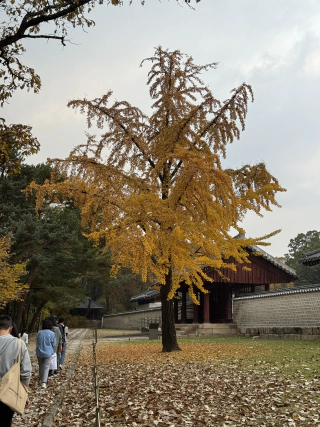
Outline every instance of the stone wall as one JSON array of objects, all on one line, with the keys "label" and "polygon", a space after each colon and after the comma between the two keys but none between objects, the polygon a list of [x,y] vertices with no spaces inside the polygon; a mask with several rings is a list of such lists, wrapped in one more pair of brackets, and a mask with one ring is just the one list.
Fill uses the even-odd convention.
[{"label": "stone wall", "polygon": [[148,327],[149,323],[156,323],[161,322],[161,309],[150,309],[148,310],[139,310],[130,312],[120,313],[109,315],[104,315],[102,319],[102,323],[101,325],[103,328],[110,329],[139,330],[140,332],[142,326]]},{"label": "stone wall", "polygon": [[281,292],[269,294],[257,295],[235,298],[233,306],[233,321],[237,326],[239,332],[250,336],[259,335],[262,337],[271,338],[306,339],[320,339],[320,288],[316,287],[306,290],[300,290]]},{"label": "stone wall", "polygon": [[238,335],[237,326],[230,323],[221,323],[217,324],[207,323],[201,324],[176,324],[177,335],[181,337],[185,336],[194,337],[201,337],[221,335],[227,335],[225,336],[234,335]]}]

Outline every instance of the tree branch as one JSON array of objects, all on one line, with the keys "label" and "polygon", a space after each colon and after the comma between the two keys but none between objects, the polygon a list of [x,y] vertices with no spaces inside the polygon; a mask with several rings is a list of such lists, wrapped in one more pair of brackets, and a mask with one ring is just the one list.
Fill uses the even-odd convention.
[{"label": "tree branch", "polygon": [[[41,23],[53,21],[63,17],[77,10],[83,6],[91,2],[91,0],[77,0],[76,2],[72,1],[67,1],[63,6],[57,5],[49,5],[45,7],[39,11],[31,12],[27,12],[23,18],[21,22],[19,27],[13,35],[9,35],[5,37],[0,40],[0,50],[26,37],[26,31],[31,28],[40,25]],[[44,35],[40,38],[52,38],[48,35]],[[61,10],[57,9],[61,8]]]},{"label": "tree branch", "polygon": [[[125,126],[122,122],[118,120],[104,108],[99,106],[95,106],[93,107],[97,109],[104,114],[121,128],[125,134],[129,136],[129,132]],[[133,136],[131,136],[131,140],[134,145],[136,146],[143,156],[144,158],[150,165],[153,169],[155,168],[155,164],[152,160],[145,152],[141,147],[138,142],[136,138]]]},{"label": "tree branch", "polygon": [[219,111],[217,115],[215,116],[213,120],[208,123],[201,133],[199,137],[201,138],[204,137],[204,136],[210,128],[217,124],[218,121],[220,117],[222,117],[225,112],[229,107],[229,106],[234,100],[240,91],[240,87],[234,94],[222,107]]},{"label": "tree branch", "polygon": [[22,37],[24,38],[37,39],[55,39],[60,40],[63,46],[66,46],[65,41],[65,37],[63,36],[44,35],[26,35]]}]

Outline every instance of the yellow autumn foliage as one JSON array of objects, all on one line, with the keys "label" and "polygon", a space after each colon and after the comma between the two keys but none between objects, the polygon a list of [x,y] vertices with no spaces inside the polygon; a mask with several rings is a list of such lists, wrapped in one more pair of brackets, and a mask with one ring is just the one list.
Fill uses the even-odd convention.
[{"label": "yellow autumn foliage", "polygon": [[57,183],[54,178],[42,186],[32,183],[28,191],[37,191],[38,210],[44,202],[60,202],[70,197],[81,209],[83,223],[90,226],[88,237],[98,242],[105,238],[106,250],[111,249],[114,262],[113,273],[117,273],[119,266],[129,267],[145,279],[151,273],[162,286],[170,285],[166,297],[171,300],[182,282],[189,286],[189,293],[196,304],[194,286],[204,292],[203,280],[211,280],[206,274],[206,266],[220,271],[223,267],[235,270],[234,264],[226,262],[232,257],[239,263],[248,263],[247,245],[265,244],[265,239],[279,231],[256,238],[233,239],[232,229],[243,232],[240,223],[247,211],[251,210],[261,216],[263,209],[270,210],[272,205],[278,206],[274,196],[280,191],[285,191],[262,163],[252,166],[246,165],[237,170],[223,169],[220,159],[226,156],[226,145],[239,138],[244,129],[248,102],[254,97],[251,87],[245,83],[232,91],[229,99],[223,102],[217,100],[199,77],[202,72],[217,67],[215,63],[199,66],[195,65],[192,59],[179,51],[169,52],[159,47],[152,58],[148,81],[153,112],[149,117],[125,101],[115,101],[110,106],[112,92],[93,100],[86,99],[71,101],[68,105],[86,115],[88,128],[95,125],[102,131],[100,136],[88,135],[87,144],[75,148],[65,160],[55,159],[51,161],[59,173],[67,175],[68,179]]},{"label": "yellow autumn foliage", "polygon": [[0,238],[0,307],[6,305],[10,301],[19,299],[20,295],[24,290],[28,289],[28,285],[24,284],[20,282],[20,278],[26,273],[25,267],[27,263],[10,264],[10,257],[11,237],[12,236],[8,235]]}]

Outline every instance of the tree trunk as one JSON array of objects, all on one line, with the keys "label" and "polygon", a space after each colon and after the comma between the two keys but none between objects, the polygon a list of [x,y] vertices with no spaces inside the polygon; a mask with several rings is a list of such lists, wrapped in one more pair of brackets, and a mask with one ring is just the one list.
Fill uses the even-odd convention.
[{"label": "tree trunk", "polygon": [[28,333],[33,332],[37,319],[39,316],[42,310],[48,301],[49,300],[45,300],[47,299],[43,300],[37,308],[36,312],[35,312],[31,321],[28,327],[27,332]]},{"label": "tree trunk", "polygon": [[20,302],[19,303],[17,314],[15,320],[15,322],[19,331],[21,330],[22,324],[22,318],[23,312],[25,308],[27,298],[28,294],[28,291],[24,292]]},{"label": "tree trunk", "polygon": [[105,298],[106,311],[107,315],[111,310],[111,307],[110,296],[108,295],[107,294]]},{"label": "tree trunk", "polygon": [[177,341],[174,317],[174,305],[173,300],[167,300],[167,298],[171,288],[171,281],[172,275],[170,271],[166,278],[166,284],[161,286],[160,293],[161,298],[162,322],[162,352],[181,351]]},{"label": "tree trunk", "polygon": [[30,290],[29,294],[28,295],[24,311],[23,310],[22,321],[22,327],[26,329],[27,329],[29,319],[29,315],[32,298],[33,290]]},{"label": "tree trunk", "polygon": [[[18,309],[15,320],[15,322],[19,331],[21,330],[22,324],[22,318],[23,312],[25,309],[27,298],[29,291],[25,291],[19,304]],[[29,288],[34,277],[35,271],[35,269],[32,269],[29,273],[27,282],[29,286]]]},{"label": "tree trunk", "polygon": [[[87,309],[85,315],[86,318],[90,318],[89,314],[90,316],[91,301],[92,301],[90,297],[89,300],[89,301]],[[91,318],[90,320],[92,320]]]}]

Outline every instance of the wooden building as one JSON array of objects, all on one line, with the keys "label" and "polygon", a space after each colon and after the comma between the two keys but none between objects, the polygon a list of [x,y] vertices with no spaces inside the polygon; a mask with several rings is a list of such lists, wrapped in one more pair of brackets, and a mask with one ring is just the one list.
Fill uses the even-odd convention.
[{"label": "wooden building", "polygon": [[87,300],[83,302],[77,307],[70,310],[70,314],[74,316],[76,316],[76,315],[85,317],[90,320],[96,320],[101,319],[102,315],[103,315],[104,307],[100,305],[91,299],[89,297]]},{"label": "wooden building", "polygon": [[[268,292],[270,284],[280,284],[289,283],[297,279],[295,271],[291,268],[279,260],[273,257],[259,247],[252,245],[247,248],[249,256],[250,263],[244,264],[239,264],[231,258],[228,262],[236,264],[236,272],[230,269],[222,269],[221,272],[224,277],[220,276],[214,269],[210,268],[206,269],[207,275],[213,279],[213,282],[205,282],[204,286],[208,293],[204,294],[196,289],[194,290],[201,305],[194,304],[188,294],[188,287],[181,285],[178,294],[180,298],[174,300],[175,323],[227,323],[233,321],[233,297],[264,291]],[[152,297],[155,298],[158,291],[152,290]],[[250,271],[243,269],[243,267],[250,267]],[[134,297],[134,301],[138,301],[139,298]],[[139,301],[142,304],[146,301]],[[140,296],[145,298],[145,294]]]},{"label": "wooden building", "polygon": [[[296,280],[297,276],[294,270],[279,260],[273,257],[258,247],[253,245],[247,248],[249,256],[250,263],[244,264],[239,264],[231,258],[229,262],[236,265],[237,272],[230,269],[222,269],[223,278],[216,271],[211,268],[206,269],[207,275],[213,279],[213,282],[205,282],[204,287],[209,291],[206,295],[199,291],[194,290],[201,305],[196,305],[192,303],[192,315],[190,315],[190,301],[188,305],[187,287],[182,286],[179,290],[182,294],[180,307],[175,299],[175,319],[176,323],[219,323],[232,322],[233,318],[233,309],[232,305],[233,297],[254,293],[256,290],[260,292],[269,290],[270,284],[280,284],[289,283]],[[250,272],[242,267],[247,267],[251,269]]]},{"label": "wooden building", "polygon": [[161,307],[160,296],[160,294],[158,290],[153,289],[149,289],[141,293],[132,297],[131,296],[130,302],[135,302],[139,305],[135,308],[138,310],[142,310],[152,308],[157,308]]}]

